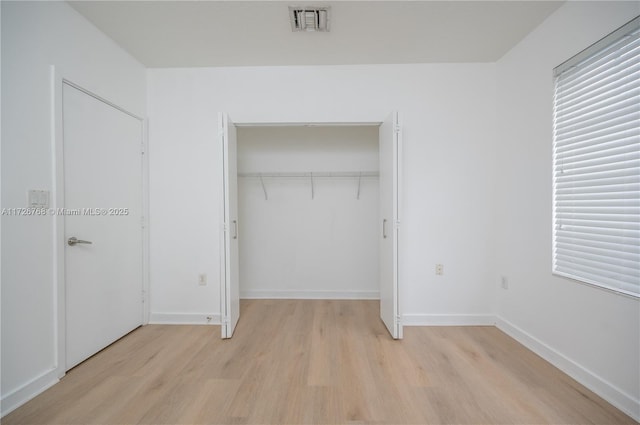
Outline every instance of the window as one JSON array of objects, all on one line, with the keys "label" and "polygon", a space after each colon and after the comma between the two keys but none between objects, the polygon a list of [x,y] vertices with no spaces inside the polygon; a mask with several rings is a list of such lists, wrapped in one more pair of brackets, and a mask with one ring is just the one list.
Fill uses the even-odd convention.
[{"label": "window", "polygon": [[554,182],[553,273],[637,297],[640,297],[640,16],[555,69],[554,116]]}]

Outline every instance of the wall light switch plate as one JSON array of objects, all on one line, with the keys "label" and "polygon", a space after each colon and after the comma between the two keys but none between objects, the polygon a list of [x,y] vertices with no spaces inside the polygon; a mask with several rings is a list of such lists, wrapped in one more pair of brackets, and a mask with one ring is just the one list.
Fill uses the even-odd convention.
[{"label": "wall light switch plate", "polygon": [[49,191],[45,190],[28,190],[28,208],[49,208]]}]

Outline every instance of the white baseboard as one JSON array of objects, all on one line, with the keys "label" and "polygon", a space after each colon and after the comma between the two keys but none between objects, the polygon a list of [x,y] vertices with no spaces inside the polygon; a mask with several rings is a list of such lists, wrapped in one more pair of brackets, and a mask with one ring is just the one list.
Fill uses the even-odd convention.
[{"label": "white baseboard", "polygon": [[221,323],[220,314],[206,313],[162,313],[152,312],[150,315],[149,324],[165,324],[184,325],[188,324],[193,325],[220,325]]},{"label": "white baseboard", "polygon": [[477,315],[455,314],[403,314],[402,324],[405,326],[495,326],[495,315]]},{"label": "white baseboard", "polygon": [[241,298],[246,299],[322,299],[345,300],[375,300],[379,299],[379,291],[346,290],[342,291],[304,290],[245,290],[240,293]]},{"label": "white baseboard", "polygon": [[14,410],[43,392],[54,385],[59,382],[58,373],[57,369],[54,368],[33,379],[20,387],[3,396],[0,402],[0,417],[3,417]]},{"label": "white baseboard", "polygon": [[496,321],[496,327],[504,332],[586,387],[637,421],[640,421],[640,401],[625,393],[616,387],[536,338],[513,324],[497,316]]}]

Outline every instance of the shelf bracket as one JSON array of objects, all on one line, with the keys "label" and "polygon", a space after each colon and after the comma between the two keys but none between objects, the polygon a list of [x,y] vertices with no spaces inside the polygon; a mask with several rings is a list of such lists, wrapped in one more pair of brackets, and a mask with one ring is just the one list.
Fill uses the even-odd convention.
[{"label": "shelf bracket", "polygon": [[360,200],[361,184],[362,172],[360,172],[358,178],[357,196],[357,200]]},{"label": "shelf bracket", "polygon": [[310,173],[311,191],[311,198],[313,201],[314,197],[314,185],[313,172]]},{"label": "shelf bracket", "polygon": [[268,197],[266,189],[262,175],[260,175],[260,179],[262,187],[264,194],[265,200],[268,200]]}]

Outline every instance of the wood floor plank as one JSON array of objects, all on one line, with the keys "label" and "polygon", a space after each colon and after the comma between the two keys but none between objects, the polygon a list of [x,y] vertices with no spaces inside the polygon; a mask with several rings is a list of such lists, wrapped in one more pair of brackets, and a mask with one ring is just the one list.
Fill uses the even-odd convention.
[{"label": "wood floor plank", "polygon": [[636,424],[633,420],[514,340],[494,327],[405,327],[405,340],[393,341],[380,319],[378,301],[304,300],[242,300],[242,315],[232,340],[220,340],[220,326],[146,326],[138,329],[73,369],[56,385],[3,418],[3,424],[299,424]]}]

